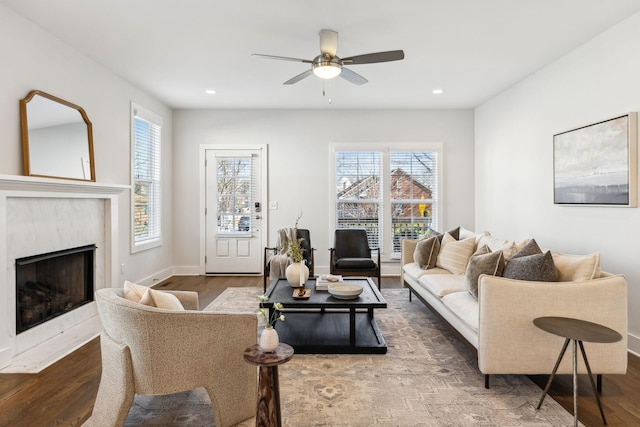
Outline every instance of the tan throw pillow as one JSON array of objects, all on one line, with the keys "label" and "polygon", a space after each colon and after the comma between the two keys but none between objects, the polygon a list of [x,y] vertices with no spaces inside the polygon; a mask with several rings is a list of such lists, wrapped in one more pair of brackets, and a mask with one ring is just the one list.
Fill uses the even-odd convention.
[{"label": "tan throw pillow", "polygon": [[481,274],[487,274],[495,276],[501,276],[505,263],[502,251],[488,252],[488,246],[483,246],[471,256],[465,274],[465,287],[476,300],[478,299],[478,279]]},{"label": "tan throw pillow", "polygon": [[473,253],[475,245],[475,238],[473,237],[458,241],[448,233],[445,233],[441,243],[440,251],[437,258],[436,265],[449,271],[454,274],[464,274],[466,270],[469,259]]},{"label": "tan throw pillow", "polygon": [[600,276],[600,257],[599,253],[595,253],[586,255],[575,255],[567,254],[551,251],[552,256],[556,267],[558,271],[558,281],[580,281],[593,279]]},{"label": "tan throw pillow", "polygon": [[139,303],[145,305],[164,309],[180,311],[184,311],[184,307],[182,305],[180,301],[175,295],[165,292],[159,291],[149,288],[148,288],[146,292],[142,297]]},{"label": "tan throw pillow", "polygon": [[123,289],[124,293],[124,298],[133,302],[140,302],[141,298],[146,292],[149,288],[147,286],[139,285],[125,280]]},{"label": "tan throw pillow", "polygon": [[414,253],[414,261],[420,268],[424,270],[435,267],[440,247],[440,243],[437,236],[434,236],[418,241]]}]

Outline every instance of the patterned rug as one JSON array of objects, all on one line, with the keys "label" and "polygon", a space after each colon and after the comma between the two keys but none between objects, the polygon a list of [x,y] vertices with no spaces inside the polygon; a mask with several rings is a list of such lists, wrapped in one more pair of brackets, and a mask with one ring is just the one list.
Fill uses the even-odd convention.
[{"label": "patterned rug", "polygon": [[[573,417],[548,396],[539,411],[535,409],[542,391],[524,375],[492,375],[490,389],[484,389],[484,376],[478,371],[476,359],[472,352],[450,333],[448,328],[417,300],[409,302],[407,289],[382,289],[389,308],[375,311],[375,316],[388,345],[388,352],[384,355],[297,355],[279,369],[283,425],[293,427],[432,426],[568,426],[573,424]],[[203,388],[170,396],[137,396],[125,426],[214,426],[209,399]],[[263,292],[257,288],[228,288],[205,310],[253,312],[257,307],[257,296]],[[255,420],[248,420],[242,427],[255,425]]]}]

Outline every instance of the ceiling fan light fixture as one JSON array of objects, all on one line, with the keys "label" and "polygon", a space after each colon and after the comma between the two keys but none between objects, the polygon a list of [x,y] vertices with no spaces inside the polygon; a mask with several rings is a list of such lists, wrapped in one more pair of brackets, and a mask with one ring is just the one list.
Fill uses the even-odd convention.
[{"label": "ceiling fan light fixture", "polygon": [[342,69],[342,62],[337,56],[331,57],[327,55],[320,55],[315,58],[312,65],[313,73],[318,77],[322,79],[331,79],[337,77],[341,73]]}]

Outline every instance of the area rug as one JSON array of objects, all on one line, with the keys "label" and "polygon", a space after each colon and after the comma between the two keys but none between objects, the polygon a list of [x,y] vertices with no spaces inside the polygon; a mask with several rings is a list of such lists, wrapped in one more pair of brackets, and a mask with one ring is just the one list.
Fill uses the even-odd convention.
[{"label": "area rug", "polygon": [[[448,328],[417,300],[409,302],[407,289],[382,289],[389,308],[375,311],[375,316],[389,348],[386,355],[295,355],[291,361],[279,367],[279,373],[283,426],[297,427],[434,426],[568,426],[573,424],[573,417],[551,398],[547,396],[540,410],[535,409],[542,391],[524,375],[492,375],[490,389],[484,389],[484,377],[478,370],[475,355],[452,335]],[[126,426],[213,426],[210,401],[203,389],[168,396],[137,396],[127,420]],[[257,296],[263,292],[257,288],[228,288],[204,310],[214,311],[253,312],[257,307]],[[255,420],[248,420],[241,427],[255,425]]]}]

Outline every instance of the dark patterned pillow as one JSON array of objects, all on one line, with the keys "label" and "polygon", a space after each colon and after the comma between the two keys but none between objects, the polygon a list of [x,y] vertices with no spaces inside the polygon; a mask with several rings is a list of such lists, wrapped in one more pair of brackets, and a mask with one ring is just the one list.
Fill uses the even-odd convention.
[{"label": "dark patterned pillow", "polygon": [[435,267],[440,247],[440,242],[437,236],[434,236],[419,240],[414,251],[414,261],[420,268],[424,270]]},{"label": "dark patterned pillow", "polygon": [[[431,229],[429,229],[428,237],[437,236],[441,243],[444,236],[444,233],[439,233],[438,231]],[[460,227],[458,227],[448,232],[455,240],[459,240],[460,238]]]},{"label": "dark patterned pillow", "polygon": [[510,259],[537,254],[542,254],[542,250],[539,247],[535,239],[531,239],[525,246],[513,255]]},{"label": "dark patterned pillow", "polygon": [[538,281],[550,282],[557,281],[558,276],[558,272],[556,268],[550,251],[546,251],[548,252],[516,257],[512,257],[507,263],[504,269],[503,277],[517,280]]},{"label": "dark patterned pillow", "polygon": [[487,274],[496,276],[500,276],[502,273],[505,265],[504,258],[502,251],[491,252],[485,244],[473,254],[470,259],[465,274],[465,287],[476,300],[478,299],[478,279],[481,274]]}]

